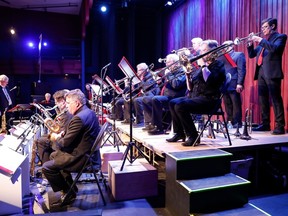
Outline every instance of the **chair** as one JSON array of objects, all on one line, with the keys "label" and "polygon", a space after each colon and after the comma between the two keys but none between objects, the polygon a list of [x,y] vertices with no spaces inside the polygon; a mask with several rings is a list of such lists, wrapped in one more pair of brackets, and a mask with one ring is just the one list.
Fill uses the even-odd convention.
[{"label": "chair", "polygon": [[[64,206],[67,200],[67,199],[73,191],[73,189],[81,176],[85,171],[92,172],[94,176],[97,186],[104,204],[105,207],[106,203],[106,202],[101,188],[99,182],[98,178],[96,174],[99,170],[96,169],[93,163],[93,154],[101,147],[101,143],[103,139],[104,135],[104,133],[107,129],[109,124],[107,121],[101,128],[96,139],[97,140],[95,140],[90,153],[85,155],[86,156],[86,160],[83,166],[79,172],[77,174],[67,193],[67,194],[63,200],[61,205]],[[104,184],[106,184],[105,181]]]},{"label": "chair", "polygon": [[[201,128],[199,133],[196,139],[193,144],[193,146],[197,145],[198,140],[199,140],[202,135],[204,131],[207,127],[212,127],[210,126],[213,125],[212,119],[211,121],[212,116],[217,116],[217,125],[219,122],[219,116],[222,116],[225,132],[224,130],[222,131],[226,139],[227,137],[228,139],[230,147],[232,144],[229,133],[227,123],[225,118],[225,114],[223,110],[221,105],[224,94],[226,93],[231,80],[231,75],[230,73],[226,73],[226,78],[225,82],[221,87],[220,92],[221,90],[221,94],[217,103],[213,109],[212,108],[211,112],[205,113],[194,113],[197,114],[207,115],[208,116],[207,120],[202,128]],[[226,131],[227,136],[226,138],[225,133]],[[214,139],[215,137],[215,135],[213,134]],[[211,130],[212,132],[213,133],[213,130]]]}]

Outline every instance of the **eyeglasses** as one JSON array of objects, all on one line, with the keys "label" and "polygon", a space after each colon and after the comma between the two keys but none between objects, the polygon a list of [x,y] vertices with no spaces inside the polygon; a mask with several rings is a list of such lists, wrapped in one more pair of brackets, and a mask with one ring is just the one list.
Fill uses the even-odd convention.
[{"label": "eyeglasses", "polygon": [[265,29],[269,28],[269,25],[265,25],[267,26],[263,26],[262,25],[261,30],[265,30]]}]

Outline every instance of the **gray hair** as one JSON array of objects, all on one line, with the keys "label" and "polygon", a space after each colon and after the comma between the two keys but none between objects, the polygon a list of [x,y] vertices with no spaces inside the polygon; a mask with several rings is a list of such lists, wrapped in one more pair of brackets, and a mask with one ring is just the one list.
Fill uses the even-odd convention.
[{"label": "gray hair", "polygon": [[79,89],[76,89],[72,90],[65,94],[65,98],[69,98],[73,100],[73,101],[77,101],[81,103],[79,104],[85,105],[87,100],[85,94]]},{"label": "gray hair", "polygon": [[6,75],[2,74],[1,76],[0,74],[0,81],[9,81],[9,79]]}]

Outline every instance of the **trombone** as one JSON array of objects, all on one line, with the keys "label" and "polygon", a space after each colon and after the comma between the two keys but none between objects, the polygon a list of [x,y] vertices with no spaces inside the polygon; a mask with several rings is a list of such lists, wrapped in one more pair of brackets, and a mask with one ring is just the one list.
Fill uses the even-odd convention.
[{"label": "trombone", "polygon": [[246,37],[241,38],[237,37],[235,38],[234,43],[236,45],[240,45],[238,44],[245,43],[243,44],[247,43],[248,39],[249,39],[253,36],[257,36],[261,34],[263,32],[259,31],[261,32],[255,33],[250,34]]}]

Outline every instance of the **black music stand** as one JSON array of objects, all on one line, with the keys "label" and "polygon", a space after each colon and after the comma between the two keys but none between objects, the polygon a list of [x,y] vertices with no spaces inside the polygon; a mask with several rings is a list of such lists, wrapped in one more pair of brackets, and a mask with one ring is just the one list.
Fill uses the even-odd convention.
[{"label": "black music stand", "polygon": [[[101,147],[104,145],[106,141],[109,141],[114,147],[117,146],[118,153],[120,151],[118,142],[116,142],[116,140],[122,142],[120,143],[124,144],[121,139],[117,131],[116,130],[115,116],[115,112],[114,110],[112,114],[113,116],[113,122],[112,129],[109,133],[109,136],[106,138]],[[121,94],[123,93],[123,90],[121,88],[114,84],[114,83],[110,78],[109,76],[106,76],[105,80],[107,81],[112,88],[113,90],[112,108],[115,107],[116,99],[116,94],[114,93]],[[109,140],[110,136],[111,138],[113,135],[113,143]]]},{"label": "black music stand", "polygon": [[[128,76],[129,78],[129,93],[130,99],[129,97],[130,103],[130,140],[126,149],[124,153],[122,167],[121,165],[120,171],[122,171],[124,167],[126,159],[127,160],[130,162],[131,165],[140,155],[143,157],[149,162],[149,161],[142,151],[136,144],[133,140],[133,136],[132,138],[133,133],[133,129],[132,127],[133,123],[132,118],[133,118],[132,113],[132,84],[134,85],[140,83],[141,81],[137,75],[137,74],[133,69],[128,61],[124,56],[118,65],[122,71],[123,71],[127,78]],[[134,156],[133,151],[133,147],[137,148],[138,154],[137,156]],[[128,156],[128,152],[129,154],[129,159]]]},{"label": "black music stand", "polygon": [[[102,68],[101,71],[101,79],[97,74],[93,75],[93,77],[92,78],[97,81],[100,85],[101,101],[101,120],[103,125],[104,120],[102,119],[104,118],[103,115],[103,111],[104,107],[103,102],[104,90],[108,89],[109,87],[107,83],[103,80],[103,77],[105,77],[107,70],[107,69],[110,64],[107,67],[107,65]],[[99,91],[98,94],[99,96]]]}]

